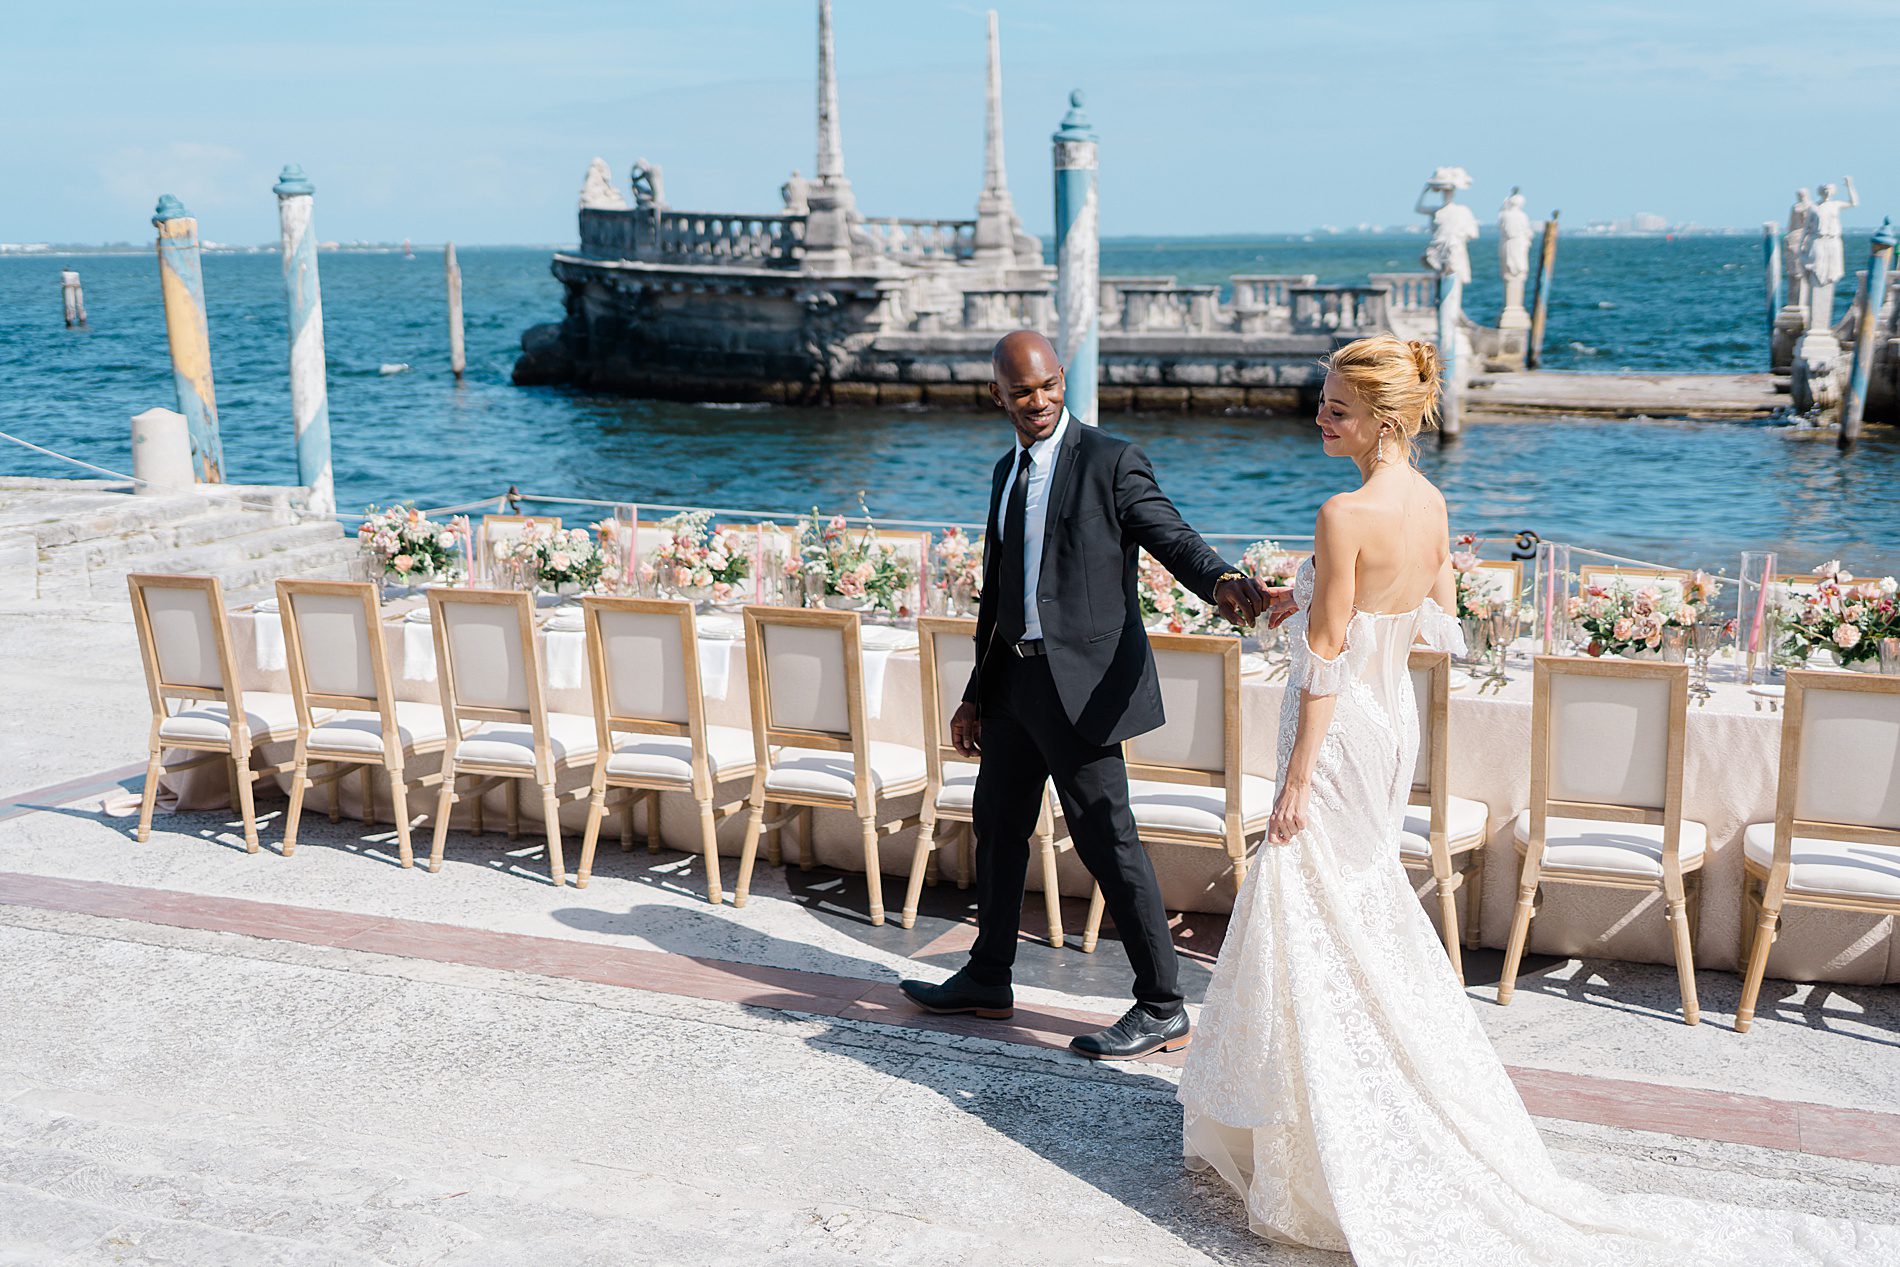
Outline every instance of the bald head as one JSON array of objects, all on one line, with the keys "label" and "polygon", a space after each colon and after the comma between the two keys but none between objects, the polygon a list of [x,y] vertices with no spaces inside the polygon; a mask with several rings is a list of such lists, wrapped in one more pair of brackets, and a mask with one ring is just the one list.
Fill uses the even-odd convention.
[{"label": "bald head", "polygon": [[1006,413],[1022,444],[1028,446],[1052,433],[1061,420],[1065,388],[1064,371],[1054,348],[1043,335],[1027,329],[1006,334],[993,348],[990,390],[994,402]]}]

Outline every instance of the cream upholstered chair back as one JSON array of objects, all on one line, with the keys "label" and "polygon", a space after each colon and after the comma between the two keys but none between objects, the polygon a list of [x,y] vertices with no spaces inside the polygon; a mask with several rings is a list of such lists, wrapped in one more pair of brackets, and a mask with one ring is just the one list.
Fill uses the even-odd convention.
[{"label": "cream upholstered chair back", "polygon": [[222,698],[228,685],[236,686],[220,585],[215,577],[136,574],[127,577],[134,599],[135,621],[147,650],[156,685],[169,694],[183,693]]},{"label": "cream upholstered chair back", "polygon": [[1484,560],[1468,575],[1467,586],[1474,594],[1495,602],[1516,602],[1523,589],[1523,565],[1521,561]]},{"label": "cream upholstered chair back", "polygon": [[1784,728],[1794,730],[1794,789],[1782,788],[1784,797],[1792,792],[1792,820],[1810,824],[1834,824],[1900,832],[1900,678],[1797,670],[1789,673]]},{"label": "cream upholstered chair back", "polygon": [[1414,792],[1430,792],[1444,787],[1448,757],[1447,738],[1450,656],[1449,652],[1414,649],[1409,653],[1409,676],[1416,708],[1418,743],[1411,783]]},{"label": "cream upholstered chair back", "polygon": [[1657,822],[1679,817],[1687,700],[1687,665],[1582,657],[1540,656],[1534,662],[1532,813],[1543,803],[1562,816]]},{"label": "cream upholstered chair back", "polygon": [[1631,567],[1586,563],[1578,567],[1579,581],[1584,586],[1598,586],[1610,588],[1620,583],[1634,592],[1653,586],[1662,595],[1679,599],[1692,575],[1688,570]]},{"label": "cream upholstered chair back", "polygon": [[689,700],[699,680],[692,603],[682,600],[589,597],[583,600],[589,625],[589,636],[597,648],[602,701],[611,717],[685,724],[690,720]]},{"label": "cream upholstered chair back", "polygon": [[376,622],[377,588],[369,582],[321,582],[284,579],[277,582],[279,607],[295,683],[300,673],[303,693],[340,700],[336,707],[376,708],[385,692],[381,642]]},{"label": "cream upholstered chair back", "polygon": [[757,760],[766,765],[769,747],[785,745],[853,752],[862,771],[867,752],[866,713],[862,693],[862,657],[857,613],[750,605],[744,608],[749,686]]},{"label": "cream upholstered chair back", "polygon": [[947,759],[962,759],[953,748],[949,722],[961,701],[975,664],[974,639],[977,621],[965,618],[928,617],[918,620],[922,717],[928,771],[933,782],[941,783],[941,763]]},{"label": "cream upholstered chair back", "polygon": [[[539,674],[533,656],[532,599],[526,592],[439,588],[428,591],[438,655],[438,674],[445,710],[452,717],[480,710],[489,714],[510,713],[518,721],[540,712]],[[486,720],[505,720],[492,715]]]},{"label": "cream upholstered chair back", "polygon": [[1160,728],[1127,741],[1124,750],[1132,771],[1139,766],[1140,777],[1182,782],[1239,786],[1239,642],[1236,638],[1195,635],[1153,635],[1151,640],[1166,720]]}]

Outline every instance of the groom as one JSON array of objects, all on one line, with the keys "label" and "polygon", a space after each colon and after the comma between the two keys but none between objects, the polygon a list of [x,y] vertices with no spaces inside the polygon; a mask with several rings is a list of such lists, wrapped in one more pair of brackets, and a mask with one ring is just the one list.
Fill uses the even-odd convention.
[{"label": "groom", "polygon": [[974,798],[978,935],[966,967],[941,984],[904,980],[902,991],[925,1010],[1002,1019],[1014,1014],[1011,981],[1031,838],[1047,781],[1052,779],[1077,853],[1100,886],[1135,973],[1135,1005],[1115,1026],[1073,1039],[1071,1049],[1090,1059],[1123,1060],[1186,1047],[1190,1034],[1166,912],[1151,864],[1137,837],[1120,743],[1162,725],[1162,699],[1136,593],[1138,546],[1235,623],[1249,625],[1267,606],[1267,594],[1208,548],[1161,491],[1141,448],[1074,420],[1064,409],[1065,372],[1048,340],[1032,331],[1006,335],[993,349],[991,397],[1013,424],[1015,442],[993,471],[974,671],[950,727],[960,753],[982,757]]}]

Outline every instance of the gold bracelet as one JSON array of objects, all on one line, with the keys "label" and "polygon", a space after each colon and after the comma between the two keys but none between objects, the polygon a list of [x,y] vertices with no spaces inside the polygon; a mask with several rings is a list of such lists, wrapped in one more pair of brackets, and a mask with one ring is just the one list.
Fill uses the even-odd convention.
[{"label": "gold bracelet", "polygon": [[1216,581],[1216,588],[1221,584],[1233,580],[1237,580],[1244,581],[1250,579],[1246,574],[1238,571],[1228,571],[1219,576]]}]

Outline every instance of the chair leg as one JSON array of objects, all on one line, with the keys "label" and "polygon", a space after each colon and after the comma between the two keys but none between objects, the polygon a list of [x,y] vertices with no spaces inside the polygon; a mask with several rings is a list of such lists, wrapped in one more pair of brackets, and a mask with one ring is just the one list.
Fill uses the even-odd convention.
[{"label": "chair leg", "polygon": [[800,816],[800,870],[809,873],[815,864],[815,829],[814,825],[815,811],[814,807],[806,806]]},{"label": "chair leg", "polygon": [[958,880],[958,890],[968,890],[972,885],[974,873],[974,857],[975,847],[973,823],[965,823],[959,831],[959,842],[961,849],[961,859]]},{"label": "chair leg", "polygon": [[1507,1005],[1512,998],[1531,919],[1533,915],[1539,881],[1533,876],[1521,882],[1511,930],[1507,943],[1504,963],[1497,989],[1497,1003]]},{"label": "chair leg", "polygon": [[1039,846],[1041,857],[1045,908],[1049,945],[1060,949],[1065,943],[1065,935],[1062,923],[1061,902],[1055,846],[1052,832],[1039,836]]},{"label": "chair leg", "polygon": [[334,768],[331,773],[337,775],[328,781],[328,811],[329,821],[334,824],[340,822],[341,810],[341,795],[342,771]]},{"label": "chair leg", "polygon": [[303,805],[309,780],[308,762],[298,764],[293,768],[289,805],[286,815],[284,836],[281,851],[284,858],[294,855]]},{"label": "chair leg", "polygon": [[250,769],[247,756],[245,763],[236,771],[235,786],[244,828],[244,835],[247,853],[259,852],[259,845],[255,814],[252,783],[254,777]]},{"label": "chair leg", "polygon": [[366,763],[360,766],[362,791],[362,799],[360,807],[360,817],[363,824],[373,826],[375,822],[374,767]]},{"label": "chair leg", "polygon": [[860,818],[868,890],[870,919],[873,926],[882,926],[884,922],[881,865],[877,825],[875,815]]},{"label": "chair leg", "polygon": [[621,801],[619,817],[620,845],[622,853],[631,853],[635,839],[634,822],[634,809],[639,799],[637,793],[629,792]]},{"label": "chair leg", "polygon": [[901,919],[901,926],[906,929],[913,928],[929,863],[935,848],[936,823],[933,816],[925,816],[919,824]]},{"label": "chair leg", "polygon": [[1687,889],[1687,914],[1690,943],[1693,948],[1699,941],[1700,918],[1703,893],[1703,871],[1699,870],[1686,877]]},{"label": "chair leg", "polygon": [[[765,828],[765,840],[768,865],[778,867],[783,865],[782,845],[783,823]],[[810,853],[809,846],[805,852]]]},{"label": "chair leg", "polygon": [[[452,806],[457,800],[454,788],[455,777],[452,770],[445,769],[442,774],[435,819],[430,861],[428,867],[430,874],[439,872],[443,859]],[[480,799],[477,795],[477,806]]]},{"label": "chair leg", "polygon": [[158,786],[163,770],[160,750],[154,748],[148,761],[145,779],[141,794],[141,804],[136,839],[140,844],[148,841]]},{"label": "chair leg", "polygon": [[709,902],[715,905],[723,904],[722,878],[717,838],[717,822],[711,798],[699,801],[699,812],[702,848],[706,872],[707,895]]},{"label": "chair leg", "polygon": [[733,903],[735,908],[743,908],[746,903],[764,817],[767,807],[762,798],[762,791],[756,788],[749,800],[748,815]]},{"label": "chair leg", "polygon": [[547,839],[550,879],[556,887],[565,887],[567,880],[562,844],[558,802],[553,784],[542,786],[542,797]]},{"label": "chair leg", "polygon": [[1779,904],[1771,906],[1764,900],[1758,902],[1748,890],[1753,881],[1745,875],[1744,880],[1745,934],[1749,940],[1741,999],[1736,1014],[1737,1033],[1747,1033],[1752,1024],[1771,949],[1778,932]]},{"label": "chair leg", "polygon": [[1105,898],[1098,883],[1093,886],[1080,948],[1085,953],[1093,953],[1097,944],[1100,926],[1105,906]]},{"label": "chair leg", "polygon": [[660,852],[662,839],[660,814],[661,796],[658,791],[651,791],[646,794],[647,811],[646,849],[649,854],[656,854]]},{"label": "chair leg", "polygon": [[505,795],[507,815],[507,837],[511,842],[519,838],[520,817],[520,779],[507,779]]},{"label": "chair leg", "polygon": [[407,799],[407,790],[403,771],[397,770],[390,773],[392,810],[398,838],[400,864],[405,869],[412,869],[414,864],[410,817]]},{"label": "chair leg", "polygon": [[1484,881],[1484,845],[1468,853],[1465,887],[1467,894],[1467,910],[1464,947],[1473,949],[1480,945],[1482,904]]},{"label": "chair leg", "polygon": [[485,808],[485,793],[475,795],[472,806],[472,833],[478,837],[485,834],[485,824],[484,820]]},{"label": "chair leg", "polygon": [[1461,986],[1465,983],[1461,951],[1461,931],[1458,925],[1456,903],[1456,890],[1449,875],[1436,881],[1442,939],[1446,948],[1454,972]]},{"label": "chair leg", "polygon": [[588,884],[605,806],[606,787],[598,771],[591,792],[578,869],[575,880],[576,887],[584,889]]},{"label": "chair leg", "polygon": [[1685,1024],[1693,1026],[1699,1023],[1699,1008],[1694,977],[1693,949],[1686,901],[1679,879],[1672,894],[1667,891],[1670,886],[1665,882],[1667,912],[1680,987]]}]

